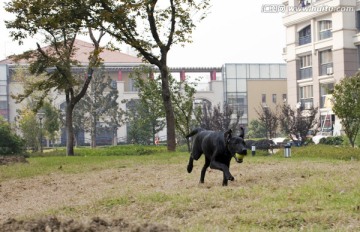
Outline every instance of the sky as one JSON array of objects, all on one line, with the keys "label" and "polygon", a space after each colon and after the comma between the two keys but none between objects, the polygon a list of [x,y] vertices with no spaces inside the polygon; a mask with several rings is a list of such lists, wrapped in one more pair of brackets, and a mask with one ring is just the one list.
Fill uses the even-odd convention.
[{"label": "sky", "polygon": [[[168,65],[171,67],[219,67],[226,63],[283,63],[282,50],[285,45],[285,28],[282,23],[282,19],[283,13],[266,13],[262,12],[263,6],[269,4],[281,4],[280,0],[253,0],[249,1],[239,0],[211,0],[212,7],[208,16],[198,24],[192,36],[193,42],[182,47],[178,45],[172,47],[168,55]],[[0,0],[0,60],[4,59],[8,56],[14,54],[18,54],[30,49],[35,49],[37,38],[29,39],[24,45],[20,46],[9,37],[9,33],[5,26],[4,20],[11,17],[4,9],[4,0]],[[127,48],[123,46],[122,51],[126,52]]]}]

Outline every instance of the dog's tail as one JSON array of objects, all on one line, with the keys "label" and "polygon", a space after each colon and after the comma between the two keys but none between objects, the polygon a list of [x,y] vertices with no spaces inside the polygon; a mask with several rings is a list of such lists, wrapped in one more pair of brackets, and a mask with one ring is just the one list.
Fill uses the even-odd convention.
[{"label": "dog's tail", "polygon": [[186,138],[187,138],[191,137],[195,135],[201,131],[202,131],[206,130],[202,128],[197,128],[193,130],[187,135],[186,134]]},{"label": "dog's tail", "polygon": [[188,173],[191,173],[193,168],[193,159],[191,155],[190,156],[187,168]]}]

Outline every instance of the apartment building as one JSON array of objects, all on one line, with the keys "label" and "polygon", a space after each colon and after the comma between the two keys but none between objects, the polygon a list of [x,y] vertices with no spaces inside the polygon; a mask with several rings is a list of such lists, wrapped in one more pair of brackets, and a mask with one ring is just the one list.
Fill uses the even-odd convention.
[{"label": "apartment building", "polygon": [[285,7],[285,13],[283,17],[283,23],[286,28],[286,45],[283,56],[287,64],[287,78],[288,103],[293,106],[300,107],[304,110],[310,109],[312,107],[319,107],[319,125],[322,130],[337,135],[341,133],[341,125],[331,108],[331,91],[336,83],[344,77],[353,75],[358,71],[359,65],[359,53],[360,37],[359,30],[360,22],[359,11],[360,1],[352,0],[310,0],[306,1],[290,0],[287,1],[283,0],[282,3]]}]

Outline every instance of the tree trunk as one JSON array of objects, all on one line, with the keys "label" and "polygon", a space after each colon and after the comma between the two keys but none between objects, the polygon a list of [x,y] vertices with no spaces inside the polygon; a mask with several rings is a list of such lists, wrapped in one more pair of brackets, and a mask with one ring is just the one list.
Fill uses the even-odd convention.
[{"label": "tree trunk", "polygon": [[92,121],[91,124],[91,147],[94,148],[96,147],[96,117],[97,119],[96,114],[93,114],[93,117],[91,121]]},{"label": "tree trunk", "polygon": [[74,107],[70,102],[67,102],[66,111],[66,138],[67,136],[66,145],[66,155],[69,156],[74,156],[74,135],[73,124],[73,120],[72,115]]},{"label": "tree trunk", "polygon": [[163,64],[160,70],[161,70],[162,88],[162,96],[164,104],[166,117],[167,131],[167,150],[170,151],[175,151],[176,147],[175,128],[175,120],[173,108],[171,100],[171,96],[169,84],[169,72],[166,64],[167,63]]}]

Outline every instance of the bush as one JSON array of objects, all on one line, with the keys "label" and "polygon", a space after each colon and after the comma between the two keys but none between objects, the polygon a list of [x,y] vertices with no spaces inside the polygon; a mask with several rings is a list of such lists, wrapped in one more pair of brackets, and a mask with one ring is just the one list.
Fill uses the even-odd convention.
[{"label": "bush", "polygon": [[332,145],[342,145],[344,141],[344,138],[341,136],[336,136],[332,137],[327,137],[320,139],[319,143],[321,144]]},{"label": "bush", "polygon": [[8,123],[2,118],[0,118],[0,155],[7,155],[22,154],[25,150],[25,144],[23,140],[18,136],[14,133],[12,131],[9,123]]}]

